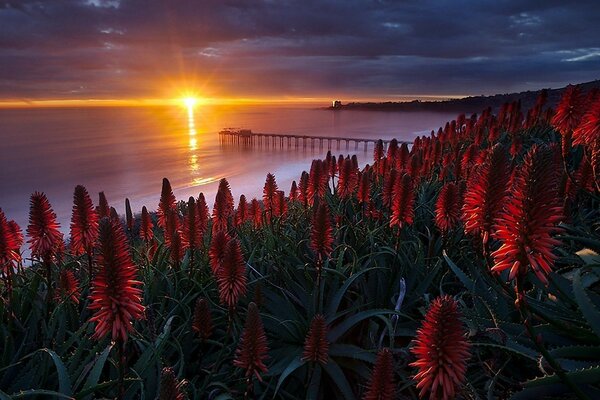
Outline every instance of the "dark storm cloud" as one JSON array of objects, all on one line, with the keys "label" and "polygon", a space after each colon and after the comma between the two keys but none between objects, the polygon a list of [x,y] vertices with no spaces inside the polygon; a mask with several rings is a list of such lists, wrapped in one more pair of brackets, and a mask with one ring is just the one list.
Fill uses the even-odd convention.
[{"label": "dark storm cloud", "polygon": [[327,95],[354,96],[390,96],[408,94],[480,94],[554,86],[600,78],[600,2],[595,0],[566,3],[562,1],[367,1],[97,0],[0,1],[0,98],[72,97],[120,97],[155,96],[168,85],[195,84],[217,95],[258,96],[267,95],[316,96]]}]

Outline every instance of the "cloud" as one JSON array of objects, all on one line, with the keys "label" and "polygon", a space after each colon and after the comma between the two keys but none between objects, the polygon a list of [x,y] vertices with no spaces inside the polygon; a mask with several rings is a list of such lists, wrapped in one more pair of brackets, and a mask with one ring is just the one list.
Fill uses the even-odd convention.
[{"label": "cloud", "polygon": [[165,95],[173,88],[184,85],[196,85],[211,94],[225,96],[335,96],[362,97],[429,94],[441,95],[493,93],[560,85],[600,78],[597,69],[600,3],[594,0],[573,2],[528,0],[503,2],[458,0],[451,2],[427,0],[389,1],[349,1],[139,0],[22,0],[0,2],[0,98],[115,97],[153,97]]}]

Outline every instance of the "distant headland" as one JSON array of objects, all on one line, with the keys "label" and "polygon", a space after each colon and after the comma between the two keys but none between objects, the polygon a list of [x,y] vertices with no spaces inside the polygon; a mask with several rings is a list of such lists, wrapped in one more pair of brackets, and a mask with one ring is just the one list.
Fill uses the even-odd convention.
[{"label": "distant headland", "polygon": [[[544,89],[506,94],[500,94],[489,96],[471,96],[463,98],[438,101],[424,101],[416,100],[412,101],[396,102],[389,101],[385,102],[350,102],[345,104],[338,100],[334,100],[328,110],[335,110],[385,111],[393,112],[398,111],[433,111],[448,112],[471,113],[478,112],[490,106],[493,110],[499,109],[503,104],[520,100],[524,110],[530,108],[534,105],[539,93],[543,90],[547,90],[548,94],[548,100],[547,104],[552,107],[556,105],[560,98],[565,87],[560,88]],[[600,80],[593,81],[579,84],[585,92],[596,87],[600,90]]]}]

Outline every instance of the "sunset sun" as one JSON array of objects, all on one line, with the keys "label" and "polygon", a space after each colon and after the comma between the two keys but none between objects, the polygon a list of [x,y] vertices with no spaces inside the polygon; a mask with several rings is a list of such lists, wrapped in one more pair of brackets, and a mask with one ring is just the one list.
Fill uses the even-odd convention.
[{"label": "sunset sun", "polygon": [[195,97],[186,97],[182,99],[183,104],[189,109],[193,109],[197,104],[198,103],[198,99]]}]

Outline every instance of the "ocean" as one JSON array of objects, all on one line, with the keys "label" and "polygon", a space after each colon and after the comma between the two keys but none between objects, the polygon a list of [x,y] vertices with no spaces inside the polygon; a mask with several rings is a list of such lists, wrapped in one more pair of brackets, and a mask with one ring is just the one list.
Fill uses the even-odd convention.
[{"label": "ocean", "polygon": [[[224,177],[228,179],[236,202],[242,193],[249,199],[261,196],[266,174],[270,172],[275,174],[279,188],[287,193],[293,180],[298,180],[302,170],[308,170],[312,159],[326,156],[327,148],[279,147],[246,147],[220,143],[217,133],[225,127],[244,128],[263,133],[392,139],[412,141],[416,136],[428,133],[454,118],[454,114],[426,112],[333,111],[305,104],[296,106],[251,105],[213,106],[198,105],[192,110],[181,107],[112,107],[0,109],[0,206],[9,220],[14,219],[24,230],[27,225],[30,194],[35,191],[45,192],[57,214],[64,234],[68,233],[74,187],[80,183],[87,188],[97,205],[99,191],[104,191],[110,204],[123,214],[125,197],[130,199],[134,213],[139,213],[144,204],[151,210],[156,209],[159,200],[162,178],[168,177],[178,200],[186,200],[203,192],[211,205],[219,180]],[[340,148],[335,144],[331,147],[332,154],[356,154],[361,165],[372,162],[373,144],[365,151],[362,143],[356,151],[353,144],[348,148],[343,141]]]}]

